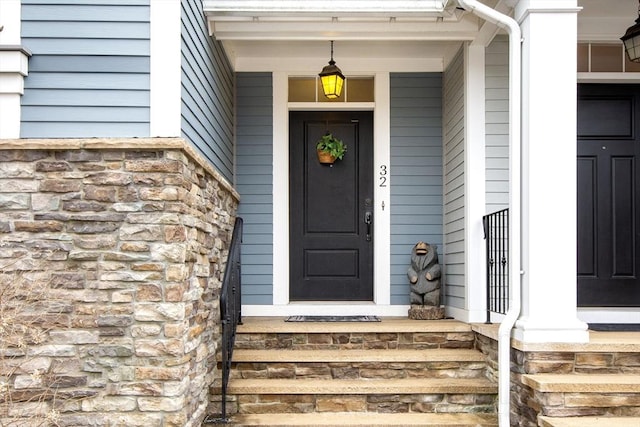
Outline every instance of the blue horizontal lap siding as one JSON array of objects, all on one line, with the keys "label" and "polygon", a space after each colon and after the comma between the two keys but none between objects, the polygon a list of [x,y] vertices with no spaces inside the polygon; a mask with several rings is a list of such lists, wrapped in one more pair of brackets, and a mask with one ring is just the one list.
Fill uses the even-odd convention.
[{"label": "blue horizontal lap siding", "polygon": [[443,162],[444,172],[444,238],[446,246],[445,251],[445,304],[459,308],[465,308],[465,288],[466,284],[464,266],[465,261],[464,214],[464,115],[464,65],[462,52],[460,50],[445,72],[443,78],[444,96],[446,101],[444,105],[444,157]]},{"label": "blue horizontal lap siding", "polygon": [[495,38],[487,48],[485,53],[486,75],[486,141],[486,212],[490,213],[508,207],[509,199],[509,140],[508,117],[509,106],[508,79],[509,70],[508,41],[506,37],[500,36]]},{"label": "blue horizontal lap siding", "polygon": [[440,73],[393,73],[391,79],[391,223],[391,304],[409,304],[409,285],[406,273],[410,263],[411,250],[416,243],[421,240],[441,247],[443,222],[442,213],[443,200],[442,177],[442,78]]},{"label": "blue horizontal lap siding", "polygon": [[181,122],[182,136],[195,146],[228,181],[233,182],[234,160],[233,134],[234,130],[234,75],[220,43],[209,36],[201,1],[182,0],[182,93]]},{"label": "blue horizontal lap siding", "polygon": [[25,93],[22,99],[21,138],[103,137],[144,137],[149,135],[149,76],[150,72],[149,49],[149,0],[22,0],[22,44],[33,52],[29,62],[29,75],[25,80]]},{"label": "blue horizontal lap siding", "polygon": [[237,144],[236,155],[236,187],[241,197],[238,214],[243,217],[245,226],[242,249],[243,269],[242,274],[243,304],[256,305],[270,305],[273,301],[273,204],[272,197],[273,191],[272,180],[273,149],[272,102],[272,78],[270,73],[238,73],[236,77]]}]

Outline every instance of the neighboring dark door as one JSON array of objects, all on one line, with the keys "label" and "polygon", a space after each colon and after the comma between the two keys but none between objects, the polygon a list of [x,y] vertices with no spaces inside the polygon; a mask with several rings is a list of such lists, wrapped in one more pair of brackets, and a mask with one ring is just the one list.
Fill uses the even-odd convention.
[{"label": "neighboring dark door", "polygon": [[[372,112],[290,112],[290,300],[295,301],[373,301],[373,121]],[[338,160],[331,166],[318,163],[315,144],[327,131],[347,144],[347,151],[342,161]]]},{"label": "neighboring dark door", "polygon": [[[578,306],[602,306],[607,307],[640,306],[640,282],[638,278],[640,253],[639,237],[640,179],[639,169],[640,153],[640,85],[609,85],[583,84],[578,87],[578,231]],[[562,254],[557,254],[557,262],[562,262]]]}]

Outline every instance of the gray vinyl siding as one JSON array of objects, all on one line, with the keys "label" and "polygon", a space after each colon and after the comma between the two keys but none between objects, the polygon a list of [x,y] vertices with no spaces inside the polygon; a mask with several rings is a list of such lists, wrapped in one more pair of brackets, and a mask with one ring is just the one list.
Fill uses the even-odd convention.
[{"label": "gray vinyl siding", "polygon": [[201,0],[182,0],[182,42],[181,87],[182,91],[181,124],[182,136],[193,144],[228,181],[233,182],[234,157],[233,148],[233,136],[234,116],[233,105],[234,77],[233,72],[220,43],[209,36],[205,17],[203,13]]},{"label": "gray vinyl siding", "polygon": [[447,305],[460,308],[465,308],[465,244],[464,229],[465,225],[464,208],[465,198],[464,175],[464,72],[462,49],[456,56],[445,71],[443,80],[444,92],[444,227],[445,252],[445,301]]},{"label": "gray vinyl siding", "polygon": [[412,248],[419,240],[438,245],[439,253],[442,246],[443,202],[442,171],[442,73],[395,73],[390,75],[390,94],[391,178],[391,304],[409,304],[409,288],[407,273]]},{"label": "gray vinyl siding", "polygon": [[103,137],[143,137],[149,134],[150,102],[149,98],[150,78],[149,42],[150,32],[150,13],[149,0],[22,0],[22,44],[34,54],[29,61],[29,75],[25,79],[25,93],[22,99],[21,138]]},{"label": "gray vinyl siding", "polygon": [[272,166],[273,160],[272,149],[273,133],[272,118],[273,114],[272,77],[270,73],[237,73],[236,77],[237,145],[236,188],[241,197],[238,213],[244,220],[244,233],[242,249],[242,303],[249,305],[271,305],[273,300],[273,187]]},{"label": "gray vinyl siding", "polygon": [[500,36],[495,38],[485,51],[486,77],[486,207],[486,212],[490,213],[508,207],[509,197],[509,125],[508,121],[509,101],[509,85],[508,76],[509,70],[508,37]]}]

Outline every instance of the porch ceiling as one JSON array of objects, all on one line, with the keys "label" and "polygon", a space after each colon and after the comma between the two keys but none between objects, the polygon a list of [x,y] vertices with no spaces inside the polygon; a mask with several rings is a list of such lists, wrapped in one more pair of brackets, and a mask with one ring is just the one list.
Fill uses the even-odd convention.
[{"label": "porch ceiling", "polygon": [[[457,7],[455,0],[203,0],[211,35],[221,41],[236,71],[318,70],[328,57],[328,40],[336,40],[335,60],[346,70],[353,69],[354,64],[358,70],[393,70],[386,67],[378,68],[380,63],[395,61],[409,65],[407,70],[435,71],[443,66],[462,41],[477,40],[486,44],[499,31],[494,26]],[[612,42],[619,43],[619,38],[636,17],[637,0],[577,0],[582,10],[578,16],[578,40],[583,41]],[[515,0],[480,0],[486,4],[504,13],[510,12]]]},{"label": "porch ceiling", "polygon": [[408,68],[418,70],[441,70],[446,52],[452,50],[463,40],[471,40],[478,31],[480,22],[476,17],[459,9],[454,0],[321,0],[317,1],[283,0],[204,0],[204,7],[211,34],[222,43],[236,71],[311,71],[315,73],[328,59],[328,40],[336,40],[335,59],[350,75],[354,69],[371,71],[384,70],[396,63],[411,64]]}]

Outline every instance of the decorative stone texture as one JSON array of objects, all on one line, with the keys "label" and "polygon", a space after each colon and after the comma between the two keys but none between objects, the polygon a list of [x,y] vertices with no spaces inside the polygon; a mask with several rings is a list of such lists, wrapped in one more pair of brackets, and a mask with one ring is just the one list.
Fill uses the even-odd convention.
[{"label": "decorative stone texture", "polygon": [[444,319],[445,315],[444,307],[426,306],[411,305],[410,309],[408,311],[408,315],[409,319],[416,320],[435,320]]},{"label": "decorative stone texture", "polygon": [[[360,360],[333,362],[325,361],[310,362],[302,360],[293,362],[280,363],[274,362],[237,362],[232,364],[231,378],[249,379],[258,378],[323,379],[344,379],[349,380],[360,379],[437,378],[484,378],[486,374],[486,365],[484,361],[467,360],[461,355],[460,360],[444,361],[414,361],[396,360],[375,362]],[[235,351],[234,356],[239,353]]]},{"label": "decorative stone texture", "polygon": [[320,333],[265,333],[261,334],[245,333],[237,335],[235,348],[244,349],[266,349],[275,348],[297,350],[337,349],[428,349],[445,348],[474,348],[474,332],[468,332],[412,332],[386,333],[336,333],[332,334]]},{"label": "decorative stone texture", "polygon": [[[516,348],[511,348],[511,424],[526,427],[537,427],[539,416],[566,417],[583,417],[588,416],[611,417],[631,417],[640,415],[640,395],[636,393],[620,392],[593,392],[595,386],[585,386],[582,391],[564,392],[544,392],[533,389],[523,382],[523,374],[560,374],[581,376],[602,374],[619,375],[623,380],[630,375],[639,375],[640,348],[623,350],[614,348],[610,345],[603,345],[591,350],[587,348],[580,349],[576,348],[527,351]],[[476,348],[488,356],[489,376],[497,377],[497,341],[477,332]]]},{"label": "decorative stone texture", "polygon": [[242,395],[236,396],[238,413],[242,414],[299,413],[321,412],[402,413],[416,412],[423,413],[445,412],[456,413],[493,413],[495,409],[495,395],[426,394],[361,394],[357,395],[341,394],[274,394]]},{"label": "decorative stone texture", "polygon": [[[0,287],[8,289],[0,311],[0,361],[0,412],[3,418],[29,416],[40,422],[57,408],[59,425],[128,426],[173,426],[200,425],[209,404],[207,390],[218,374],[215,359],[219,338],[218,296],[239,197],[224,179],[208,165],[182,139],[155,139],[25,140],[4,141],[0,150],[0,231],[12,237],[0,244]],[[12,404],[6,405],[4,393],[9,393]],[[9,379],[10,388],[3,386],[2,379]],[[26,327],[16,328],[18,318]]]}]

